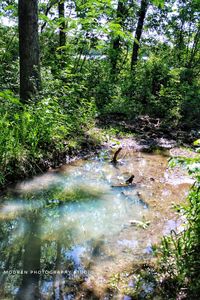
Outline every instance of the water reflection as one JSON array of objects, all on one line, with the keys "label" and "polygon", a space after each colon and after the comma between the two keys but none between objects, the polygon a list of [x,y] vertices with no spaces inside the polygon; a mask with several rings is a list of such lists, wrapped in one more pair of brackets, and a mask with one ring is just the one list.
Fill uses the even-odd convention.
[{"label": "water reflection", "polygon": [[[1,254],[0,264],[1,272],[0,283],[1,288],[0,295],[2,299],[46,299],[72,299],[78,292],[81,285],[92,275],[105,266],[123,264],[130,255],[152,255],[150,232],[148,240],[143,233],[145,226],[139,226],[150,216],[147,198],[152,194],[155,201],[159,196],[174,195],[172,190],[168,193],[163,191],[168,191],[168,186],[164,185],[161,190],[159,178],[164,174],[167,159],[160,156],[141,155],[139,152],[135,157],[131,156],[124,160],[124,164],[120,164],[117,169],[114,165],[102,160],[79,161],[54,172],[50,172],[19,184],[5,196],[1,198],[0,216]],[[116,187],[120,182],[124,182],[134,173],[137,183],[131,187]],[[151,180],[143,173],[149,172]],[[158,189],[159,195],[154,193],[154,189]],[[158,174],[158,163],[160,165]]]},{"label": "water reflection", "polygon": [[70,166],[61,172],[57,172],[43,175],[17,185],[17,187],[2,199],[0,216],[1,224],[1,238],[3,242],[1,246],[1,267],[3,274],[1,281],[3,288],[1,292],[2,296],[15,295],[15,299],[39,299],[41,293],[57,297],[69,289],[70,278],[82,281],[85,277],[92,261],[106,256],[106,242],[120,232],[129,218],[134,218],[140,220],[145,212],[146,208],[139,204],[139,199],[135,193],[125,195],[126,190],[120,190],[112,189],[110,184],[111,180],[116,181],[124,179],[119,170],[110,164],[98,161],[82,162],[78,165]]},{"label": "water reflection", "polygon": [[26,230],[24,238],[24,244],[23,253],[21,258],[22,262],[22,268],[23,272],[22,281],[18,290],[16,298],[17,300],[25,299],[30,300],[39,298],[39,281],[40,275],[39,275],[41,267],[40,263],[41,255],[41,248],[40,225],[40,216],[38,212],[35,213],[33,212],[30,218],[25,219],[26,225]]}]

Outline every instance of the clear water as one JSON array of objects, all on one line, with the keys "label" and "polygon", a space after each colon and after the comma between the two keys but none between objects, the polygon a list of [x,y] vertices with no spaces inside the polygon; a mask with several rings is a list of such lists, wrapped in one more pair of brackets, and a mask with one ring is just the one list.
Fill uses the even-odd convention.
[{"label": "clear water", "polygon": [[[169,201],[176,201],[176,187],[165,179],[172,178],[169,171],[166,176],[167,157],[159,155],[150,155],[138,153],[124,153],[123,161],[116,166],[106,161],[97,158],[86,161],[81,160],[69,165],[21,183],[9,190],[5,196],[1,198],[0,220],[1,224],[1,258],[0,262],[1,272],[1,299],[11,299],[15,297],[19,299],[39,299],[43,297],[61,299],[74,299],[84,282],[91,288],[100,288],[105,284],[107,272],[112,272],[135,259],[144,259],[151,256],[154,239],[164,230],[169,222],[169,214],[165,223],[160,221],[158,226],[158,219],[163,219],[163,207],[169,207]],[[119,186],[133,174],[135,175],[135,184],[130,187]],[[148,229],[144,230],[147,219],[153,224]],[[185,185],[180,187],[184,195],[189,187]],[[167,204],[162,204],[163,198],[167,198]]]}]

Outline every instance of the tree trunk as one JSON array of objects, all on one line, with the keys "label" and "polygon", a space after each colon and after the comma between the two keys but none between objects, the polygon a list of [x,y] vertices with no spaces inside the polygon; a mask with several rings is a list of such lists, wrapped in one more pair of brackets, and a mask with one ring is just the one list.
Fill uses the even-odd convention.
[{"label": "tree trunk", "polygon": [[[65,46],[66,42],[66,35],[64,31],[65,27],[65,21],[63,20],[60,25],[59,28],[59,43],[60,47]],[[58,8],[59,18],[62,18],[62,20],[65,16],[65,12],[64,1],[59,1],[58,4]]]},{"label": "tree trunk", "polygon": [[19,46],[20,68],[20,97],[23,102],[27,102],[30,98],[36,94],[40,87],[41,80],[40,79],[39,51],[38,23],[38,0],[26,1],[28,0],[19,0],[18,8],[19,22]]},{"label": "tree trunk", "polygon": [[132,56],[131,63],[131,69],[132,71],[137,62],[138,58],[138,54],[140,45],[140,41],[143,29],[144,23],[145,18],[148,6],[148,0],[141,0],[141,4],[138,17],[138,21],[135,34],[135,38],[133,46]]},{"label": "tree trunk", "polygon": [[[111,51],[110,61],[111,63],[111,71],[114,76],[117,72],[117,64],[119,59],[120,53],[120,36],[116,36],[113,40],[112,42]],[[117,13],[116,17],[120,26],[123,27],[126,16],[126,9],[125,5],[123,1],[119,0],[118,3],[117,9]]]}]

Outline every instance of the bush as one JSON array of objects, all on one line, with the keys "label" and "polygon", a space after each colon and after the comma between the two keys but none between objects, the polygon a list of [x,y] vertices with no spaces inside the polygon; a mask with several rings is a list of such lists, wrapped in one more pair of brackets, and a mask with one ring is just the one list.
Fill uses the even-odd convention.
[{"label": "bush", "polygon": [[67,151],[67,142],[72,138],[83,135],[85,130],[89,128],[93,121],[95,111],[95,107],[92,101],[91,102],[81,99],[78,104],[71,100],[68,100],[66,95],[63,95],[61,99],[55,96],[50,98],[45,98],[39,101],[32,103],[23,105],[16,96],[13,95],[11,91],[5,91],[0,93],[0,100],[2,104],[0,108],[0,128],[1,132],[0,139],[0,184],[3,184],[4,180],[13,176],[15,172],[19,175],[34,174],[36,171],[38,161],[42,159],[52,159],[55,152]]}]

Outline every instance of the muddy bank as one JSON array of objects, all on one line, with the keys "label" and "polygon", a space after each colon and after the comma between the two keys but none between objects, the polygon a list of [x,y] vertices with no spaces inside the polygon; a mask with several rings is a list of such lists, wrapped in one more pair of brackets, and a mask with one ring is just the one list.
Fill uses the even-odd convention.
[{"label": "muddy bank", "polygon": [[93,140],[88,138],[88,134],[87,136],[82,138],[80,143],[78,143],[76,147],[71,147],[65,141],[63,147],[64,150],[57,150],[53,146],[46,149],[46,154],[41,157],[40,159],[32,157],[26,159],[22,161],[13,161],[10,166],[12,172],[8,172],[5,174],[4,181],[0,183],[0,196],[6,188],[12,185],[18,181],[28,178],[32,178],[35,176],[57,168],[63,165],[68,164],[76,160],[89,157],[94,156],[102,149],[102,145]]}]

